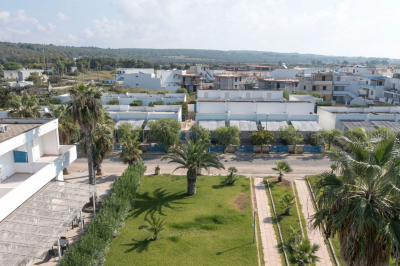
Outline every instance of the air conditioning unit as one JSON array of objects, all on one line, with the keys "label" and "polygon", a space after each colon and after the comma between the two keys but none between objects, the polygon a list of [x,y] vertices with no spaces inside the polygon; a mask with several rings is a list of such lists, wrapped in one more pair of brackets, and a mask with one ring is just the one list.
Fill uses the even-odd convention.
[{"label": "air conditioning unit", "polygon": [[0,128],[0,133],[3,133],[7,131],[7,126],[5,125],[1,125]]}]

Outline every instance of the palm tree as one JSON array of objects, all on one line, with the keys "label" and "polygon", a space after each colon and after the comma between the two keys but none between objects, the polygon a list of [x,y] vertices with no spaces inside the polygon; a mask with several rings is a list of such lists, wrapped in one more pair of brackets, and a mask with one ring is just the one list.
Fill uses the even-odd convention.
[{"label": "palm tree", "polygon": [[349,265],[388,265],[391,257],[391,252],[398,249],[400,242],[400,210],[399,206],[400,200],[399,173],[400,153],[397,134],[386,129],[381,129],[372,133],[363,130],[363,141],[346,139],[351,149],[349,153],[333,150],[328,152],[338,165],[339,177],[332,173],[325,173],[321,176],[321,180],[315,185],[315,190],[319,211],[312,217],[313,227],[321,227],[322,223],[326,224],[326,232],[327,237],[338,235],[341,248],[341,257]]},{"label": "palm tree", "polygon": [[[106,157],[106,155],[110,154],[113,150],[114,138],[114,127],[115,123],[106,111],[102,108],[100,118],[97,124],[95,129],[92,134],[93,165],[96,170],[96,175],[103,175],[101,165],[103,161]],[[86,157],[87,156],[86,141],[82,141],[83,152]]]},{"label": "palm tree", "polygon": [[216,154],[214,153],[207,153],[208,148],[212,146],[212,144],[203,142],[196,140],[187,140],[187,149],[180,144],[178,148],[171,148],[168,154],[161,159],[164,160],[170,159],[169,163],[176,163],[181,164],[174,171],[181,169],[187,169],[187,190],[189,195],[192,195],[196,193],[197,171],[199,169],[206,169],[209,167],[213,167],[219,169],[225,169],[224,165],[220,163]]},{"label": "palm tree", "polygon": [[23,96],[13,95],[8,103],[8,107],[12,108],[11,109],[8,114],[9,117],[22,118],[38,118],[42,115],[40,114],[41,108],[38,104],[37,100],[33,96],[24,94]]},{"label": "palm tree", "polygon": [[291,194],[286,193],[286,194],[282,196],[280,201],[279,201],[285,209],[285,214],[288,215],[290,214],[290,208],[295,202],[295,197],[290,195]]},{"label": "palm tree", "polygon": [[120,158],[123,158],[123,163],[132,164],[136,161],[141,159],[140,155],[142,152],[140,149],[140,143],[137,139],[135,135],[130,135],[132,136],[126,136],[122,139],[121,143],[122,149],[120,156]]},{"label": "palm tree", "polygon": [[160,232],[166,230],[163,228],[166,223],[165,219],[161,220],[161,218],[156,219],[152,214],[150,221],[146,216],[145,220],[147,224],[139,226],[138,230],[146,230],[151,232],[152,234],[152,240],[154,240],[158,239],[158,235]]},{"label": "palm tree", "polygon": [[239,171],[235,168],[237,167],[229,167],[228,169],[229,173],[230,174],[226,177],[225,182],[228,185],[233,185],[236,181],[237,179],[238,181],[238,176],[235,174]]},{"label": "palm tree", "polygon": [[100,93],[94,88],[90,84],[86,86],[82,83],[73,87],[70,91],[70,96],[72,97],[72,101],[71,112],[73,120],[77,122],[81,129],[85,134],[86,152],[88,160],[89,184],[96,185],[96,177],[94,172],[93,157],[92,138],[92,134],[96,127],[97,122],[100,116],[102,105],[100,101]]},{"label": "palm tree", "polygon": [[284,242],[284,247],[285,251],[289,253],[291,257],[292,263],[299,265],[297,266],[302,266],[319,261],[319,257],[315,255],[316,253],[319,249],[319,245],[315,244],[311,245],[310,241],[308,239],[304,239],[301,235],[295,235],[294,239],[286,242],[285,244]]},{"label": "palm tree", "polygon": [[276,167],[272,168],[272,170],[278,171],[279,176],[278,177],[278,181],[282,183],[283,173],[288,173],[293,171],[289,164],[290,163],[288,163],[284,161],[278,161],[280,162],[275,161]]},{"label": "palm tree", "polygon": [[[61,145],[69,145],[71,137],[78,135],[79,131],[79,126],[73,121],[69,107],[67,104],[63,104],[56,108],[54,105],[49,105],[51,113],[45,113],[43,117],[50,118],[58,118],[58,129],[59,141]],[[66,167],[63,171],[64,175],[70,174],[69,173]]]}]

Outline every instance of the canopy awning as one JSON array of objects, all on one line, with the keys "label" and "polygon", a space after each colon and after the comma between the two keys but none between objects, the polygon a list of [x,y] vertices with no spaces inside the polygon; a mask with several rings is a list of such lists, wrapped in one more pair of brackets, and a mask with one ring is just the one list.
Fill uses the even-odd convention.
[{"label": "canopy awning", "polygon": [[367,122],[363,120],[340,120],[343,125],[345,129],[345,131],[354,129],[358,127],[364,128],[368,130],[374,130],[375,128]]},{"label": "canopy awning", "polygon": [[257,125],[255,121],[239,120],[230,120],[229,123],[230,126],[236,126],[238,127],[240,131],[256,131],[258,130]]},{"label": "canopy awning", "polygon": [[144,120],[120,120],[116,123],[115,128],[117,129],[119,125],[120,125],[124,123],[129,123],[133,125],[133,129],[141,128],[144,123]]},{"label": "canopy awning", "polygon": [[218,120],[216,121],[199,121],[199,125],[210,131],[216,130],[216,129],[220,127],[224,127],[225,125],[225,121],[223,120]]},{"label": "canopy awning", "polygon": [[266,130],[271,131],[279,131],[279,128],[282,127],[288,126],[287,122],[285,121],[269,121],[267,122],[261,122],[262,127]]},{"label": "canopy awning", "polygon": [[370,123],[378,128],[381,127],[385,127],[390,129],[396,132],[400,132],[400,123],[395,121],[390,121],[385,120],[381,121],[369,121]]},{"label": "canopy awning", "polygon": [[28,265],[35,259],[43,259],[60,236],[67,228],[96,190],[96,186],[79,183],[70,183],[59,181],[51,181],[35,194],[0,223],[0,265]]},{"label": "canopy awning", "polygon": [[296,130],[305,131],[305,132],[318,131],[322,129],[316,121],[291,121],[291,123]]},{"label": "canopy awning", "polygon": [[155,120],[148,120],[148,121],[144,129],[145,130],[147,131],[150,130],[149,126],[148,125],[150,121],[157,121]]}]

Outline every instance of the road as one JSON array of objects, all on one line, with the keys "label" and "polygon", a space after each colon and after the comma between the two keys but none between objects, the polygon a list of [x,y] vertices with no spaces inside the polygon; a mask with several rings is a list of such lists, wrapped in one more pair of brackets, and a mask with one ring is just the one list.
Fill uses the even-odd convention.
[{"label": "road", "polygon": [[[220,161],[224,164],[225,168],[232,166],[237,168],[239,174],[260,175],[265,175],[277,173],[271,169],[275,166],[274,161],[284,160],[290,164],[293,169],[293,174],[305,175],[306,174],[315,174],[330,170],[331,160],[325,156],[308,154],[300,155],[282,155],[276,154],[266,155],[262,155],[250,153],[244,153],[240,154],[219,154],[218,157]],[[142,154],[142,158],[148,168],[146,174],[154,174],[154,170],[157,165],[160,166],[162,173],[172,173],[174,169],[179,165],[175,164],[170,164],[166,161],[161,161],[163,154]],[[119,152],[114,152],[112,155],[107,157],[102,164],[103,172],[107,173],[120,174],[125,170],[126,165],[124,165],[119,157]],[[72,164],[69,167],[70,171],[87,172],[87,160],[80,155],[79,158]],[[210,174],[227,174],[226,170],[211,169]],[[186,174],[186,170],[177,170],[174,174]]]}]

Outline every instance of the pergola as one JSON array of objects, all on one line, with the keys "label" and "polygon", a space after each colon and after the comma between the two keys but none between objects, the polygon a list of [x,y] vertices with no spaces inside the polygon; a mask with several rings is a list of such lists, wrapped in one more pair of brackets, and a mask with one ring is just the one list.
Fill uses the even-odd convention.
[{"label": "pergola", "polygon": [[51,181],[36,193],[0,223],[0,265],[28,265],[35,259],[44,259],[49,249],[53,247],[61,235],[67,228],[88,201],[96,191],[96,187],[92,185],[79,183],[69,183],[61,181]]},{"label": "pergola", "polygon": [[133,125],[133,129],[135,129],[135,130],[139,128],[141,128],[144,123],[144,120],[120,120],[116,123],[115,128],[116,129],[118,129],[119,125],[123,124],[124,123],[129,123]]},{"label": "pergola", "polygon": [[291,123],[296,130],[298,130],[306,132],[318,131],[322,129],[316,121],[291,121]]},{"label": "pergola", "polygon": [[199,125],[210,131],[213,131],[220,127],[224,127],[225,125],[225,120],[210,120],[208,121],[199,121]]},{"label": "pergola", "polygon": [[267,122],[261,122],[262,127],[266,130],[271,131],[279,131],[279,128],[282,127],[288,126],[287,122],[285,121],[269,121]]},{"label": "pergola", "polygon": [[229,123],[230,126],[236,126],[238,127],[240,131],[256,131],[258,130],[257,125],[255,121],[239,120],[230,120]]}]

